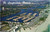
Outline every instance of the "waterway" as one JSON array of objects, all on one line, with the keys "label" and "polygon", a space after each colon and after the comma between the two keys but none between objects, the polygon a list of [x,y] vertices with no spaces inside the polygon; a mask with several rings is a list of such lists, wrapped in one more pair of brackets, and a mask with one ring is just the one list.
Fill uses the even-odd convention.
[{"label": "waterway", "polygon": [[[34,7],[25,9],[21,9],[21,12],[14,14],[3,17],[0,17],[0,21],[8,21],[15,22],[19,22],[23,23],[24,19],[23,21],[22,18],[18,19],[20,21],[16,21],[12,20],[15,18],[8,20],[5,20],[12,17],[15,16],[19,15],[26,12],[25,16],[26,15],[28,15],[28,13],[33,13],[30,15],[34,15],[32,14],[37,13],[37,15],[35,17],[39,16],[39,11],[34,11],[31,9],[40,8],[44,8],[46,6],[41,6],[37,7]],[[28,23],[30,21],[29,19]],[[14,17],[16,18],[18,17]]]}]

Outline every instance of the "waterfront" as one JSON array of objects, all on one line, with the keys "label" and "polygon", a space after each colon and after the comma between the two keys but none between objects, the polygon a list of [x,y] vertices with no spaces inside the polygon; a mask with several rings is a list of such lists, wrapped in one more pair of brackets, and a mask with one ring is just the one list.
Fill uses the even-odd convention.
[{"label": "waterfront", "polygon": [[[35,11],[31,10],[34,9],[39,8],[37,9],[41,8],[45,8],[45,6],[41,6],[34,8],[33,6],[33,8],[21,9],[21,12],[14,14],[6,16],[1,18],[3,20],[1,21],[6,21],[17,22],[21,22],[22,24],[23,20],[20,20],[23,18],[17,19],[20,21],[12,21],[14,20],[12,19],[18,18],[13,16],[17,16],[21,14],[26,13],[25,15],[29,15],[27,14],[32,13],[31,15],[34,15],[32,14],[36,13],[38,14],[34,17],[37,17],[39,15],[39,11]],[[14,18],[9,20],[5,20],[11,17],[15,17]],[[28,20],[28,22],[29,22],[29,21]]]},{"label": "waterfront", "polygon": [[[41,25],[33,26],[33,27],[31,27],[31,30],[28,28],[26,30],[23,30],[23,28],[21,29],[21,32],[43,32],[46,31],[47,32],[48,29],[47,28],[48,28],[48,25],[50,25],[50,8],[48,8],[43,10],[49,10],[47,19],[45,20],[46,21],[41,24]],[[50,32],[50,29],[49,29],[49,32]],[[47,30],[46,29],[47,29]]]},{"label": "waterfront", "polygon": [[[43,2],[43,1],[41,1],[39,2],[39,1],[35,2],[34,1],[33,2],[26,2],[26,1],[22,1],[22,2],[20,2],[21,4],[19,4],[19,2],[16,2],[17,4],[16,4],[14,2],[13,3],[10,1],[10,2],[8,0],[9,4],[7,4],[7,1],[4,1],[2,4],[2,5],[1,5],[2,9],[1,9],[0,14],[1,16],[0,16],[0,21],[1,22],[0,25],[2,25],[2,26],[0,26],[1,29],[0,29],[0,31],[3,31],[3,32],[16,32],[19,31],[19,32],[33,32],[33,31],[35,32],[38,31],[39,32],[40,29],[42,30],[43,28],[42,29],[40,27],[43,27],[43,25],[41,25],[46,22],[46,20],[48,18],[49,15],[48,15],[48,12],[49,10],[47,10],[49,6],[49,2],[48,1],[45,1]],[[29,3],[31,3],[30,5]],[[46,25],[47,26],[47,24]],[[37,27],[39,27],[37,28]],[[24,30],[26,30],[24,31]],[[40,32],[42,32],[40,31]],[[11,3],[10,3],[11,2]],[[2,29],[2,30],[1,30]]]}]

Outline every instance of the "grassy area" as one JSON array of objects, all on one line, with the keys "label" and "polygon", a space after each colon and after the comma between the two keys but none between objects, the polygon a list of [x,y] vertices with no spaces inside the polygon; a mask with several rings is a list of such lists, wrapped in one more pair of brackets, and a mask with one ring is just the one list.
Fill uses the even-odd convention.
[{"label": "grassy area", "polygon": [[2,21],[2,25],[1,23],[2,26],[0,30],[0,31],[5,30],[9,30],[10,29],[9,24],[10,23]]},{"label": "grassy area", "polygon": [[45,11],[45,13],[48,13],[48,11]]},{"label": "grassy area", "polygon": [[40,18],[40,21],[44,21],[45,20],[42,16],[42,18]]},{"label": "grassy area", "polygon": [[48,17],[46,16],[42,17],[38,20],[42,21],[46,21],[44,20]]},{"label": "grassy area", "polygon": [[9,30],[10,28],[8,25],[1,28],[3,30]]},{"label": "grassy area", "polygon": [[2,24],[10,24],[7,22],[2,22]]}]

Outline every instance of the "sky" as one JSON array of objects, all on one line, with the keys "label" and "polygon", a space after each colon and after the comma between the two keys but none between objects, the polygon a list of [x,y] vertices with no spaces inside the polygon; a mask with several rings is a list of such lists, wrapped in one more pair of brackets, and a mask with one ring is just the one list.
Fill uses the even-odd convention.
[{"label": "sky", "polygon": [[1,1],[50,1],[48,0],[0,0]]}]

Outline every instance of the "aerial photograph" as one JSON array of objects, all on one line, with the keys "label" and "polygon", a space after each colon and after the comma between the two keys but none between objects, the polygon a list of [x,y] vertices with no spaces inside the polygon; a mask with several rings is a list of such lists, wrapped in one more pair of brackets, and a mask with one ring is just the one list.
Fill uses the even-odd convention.
[{"label": "aerial photograph", "polygon": [[50,0],[0,0],[0,32],[50,32]]}]

